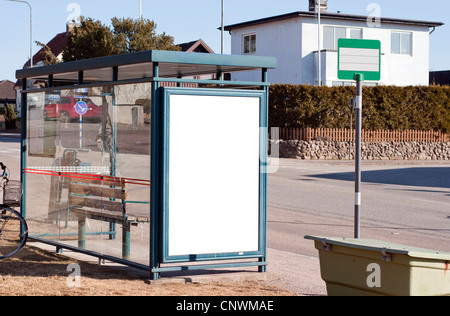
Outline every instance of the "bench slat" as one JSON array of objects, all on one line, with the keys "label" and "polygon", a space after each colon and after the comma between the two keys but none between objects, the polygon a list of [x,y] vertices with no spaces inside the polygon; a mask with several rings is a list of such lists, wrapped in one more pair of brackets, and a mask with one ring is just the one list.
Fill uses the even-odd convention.
[{"label": "bench slat", "polygon": [[81,194],[85,195],[101,197],[106,198],[121,199],[121,201],[124,197],[125,191],[120,188],[112,188],[104,186],[95,186],[83,184],[73,183],[70,186],[70,190],[71,194]]},{"label": "bench slat", "polygon": [[70,197],[69,205],[72,207],[86,207],[98,209],[103,210],[119,212],[123,214],[124,210],[122,202],[118,202],[101,199],[95,199],[87,197],[73,196]]},{"label": "bench slat", "polygon": [[78,208],[76,207],[71,210],[74,214],[83,218],[87,217],[96,220],[100,220],[110,222],[115,222],[122,223],[124,220],[123,214],[118,212],[104,211],[98,209],[94,209]]},{"label": "bench slat", "polygon": [[100,180],[90,179],[78,178],[74,178],[70,180],[73,183],[81,183],[97,185],[106,186],[111,186],[122,187],[126,184],[122,181],[118,180],[117,181],[113,180]]},{"label": "bench slat", "polygon": [[[135,214],[131,215],[126,213],[123,203],[127,201],[128,197],[125,183],[120,181],[105,181],[90,179],[76,179],[72,179],[69,188],[69,208],[78,216],[87,217],[99,220],[103,220],[115,222],[124,222],[124,221],[137,223],[140,222],[150,222],[149,216],[143,216]],[[110,199],[116,199],[112,202]],[[137,202],[129,202],[132,203],[139,203]]]},{"label": "bench slat", "polygon": [[132,215],[133,216],[126,215],[125,219],[123,215],[117,212],[103,211],[95,209],[72,208],[72,212],[78,216],[91,218],[93,219],[106,221],[108,222],[123,223],[126,218],[126,222],[145,223],[150,223],[150,217],[140,216],[136,216]]}]

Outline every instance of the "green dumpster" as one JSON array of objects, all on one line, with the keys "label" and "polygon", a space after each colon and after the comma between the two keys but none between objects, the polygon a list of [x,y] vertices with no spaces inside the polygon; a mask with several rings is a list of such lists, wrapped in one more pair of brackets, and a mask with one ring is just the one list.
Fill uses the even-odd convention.
[{"label": "green dumpster", "polygon": [[375,240],[346,238],[329,238],[314,236],[305,236],[306,239],[313,240],[319,252],[321,275],[327,286],[328,296],[450,296],[450,253],[446,253]]}]

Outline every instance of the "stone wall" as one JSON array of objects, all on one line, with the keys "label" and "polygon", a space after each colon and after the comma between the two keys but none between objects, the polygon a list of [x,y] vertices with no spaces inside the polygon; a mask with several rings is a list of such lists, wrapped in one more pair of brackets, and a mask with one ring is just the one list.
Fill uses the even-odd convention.
[{"label": "stone wall", "polygon": [[[379,143],[362,143],[362,160],[450,160],[450,143],[409,142],[383,142]],[[308,160],[342,160],[349,159],[349,142],[323,141],[285,141],[279,140],[279,152],[281,158],[296,158]],[[352,147],[352,153],[351,158],[354,159],[354,153],[355,145],[353,142]]]}]

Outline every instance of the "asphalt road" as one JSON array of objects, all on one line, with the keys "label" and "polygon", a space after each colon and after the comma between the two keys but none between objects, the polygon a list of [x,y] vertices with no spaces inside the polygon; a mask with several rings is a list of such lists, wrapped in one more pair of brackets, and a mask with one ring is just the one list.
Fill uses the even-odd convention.
[{"label": "asphalt road", "polygon": [[[412,161],[363,161],[362,177],[361,238],[370,238],[450,252],[450,162]],[[354,163],[349,161],[306,161],[281,159],[278,171],[268,176],[269,234],[269,246],[299,254],[315,256],[315,252],[310,241],[304,241],[303,236],[309,234],[327,237],[354,237]]]}]

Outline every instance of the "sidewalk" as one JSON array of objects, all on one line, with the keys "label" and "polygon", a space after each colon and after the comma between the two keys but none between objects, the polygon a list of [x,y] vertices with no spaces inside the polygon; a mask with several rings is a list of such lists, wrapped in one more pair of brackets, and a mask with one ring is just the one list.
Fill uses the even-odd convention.
[{"label": "sidewalk", "polygon": [[319,258],[295,254],[272,249],[268,249],[268,258],[269,264],[268,269],[268,273],[270,277],[270,284],[278,286],[291,291],[299,295],[310,296],[326,296],[327,294],[325,282],[321,279],[320,270]]},{"label": "sidewalk", "polygon": [[[294,254],[273,249],[268,249],[268,259],[269,263],[266,273],[259,273],[256,268],[243,268],[187,271],[164,273],[158,281],[149,281],[149,283],[170,285],[171,284],[181,284],[188,283],[207,284],[218,283],[223,284],[230,283],[257,282],[264,285],[277,287],[291,292],[300,296],[326,296],[326,290],[325,283],[320,276],[319,259],[312,257]],[[107,261],[101,265],[107,267],[144,279],[148,279],[148,272],[125,266],[112,262]],[[62,255],[66,257],[92,264],[98,264],[98,259],[94,257],[74,252],[64,251]],[[55,251],[56,247],[36,242],[28,242],[29,245],[35,247],[51,252]]]}]

